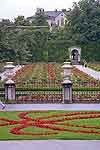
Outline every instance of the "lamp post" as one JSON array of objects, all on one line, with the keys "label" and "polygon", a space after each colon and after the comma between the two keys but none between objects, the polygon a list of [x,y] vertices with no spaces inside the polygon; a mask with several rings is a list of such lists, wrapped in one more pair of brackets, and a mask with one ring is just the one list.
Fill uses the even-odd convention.
[{"label": "lamp post", "polygon": [[64,62],[64,65],[62,67],[64,70],[63,83],[62,81],[63,91],[63,102],[66,103],[72,103],[72,83],[70,79],[71,72],[72,68],[72,64],[71,66],[70,62]]},{"label": "lamp post", "polygon": [[7,80],[4,85],[5,89],[5,100],[15,100],[15,94],[16,96],[15,91],[15,83],[11,78],[14,72],[13,73],[13,69],[15,66],[14,67],[13,62],[7,62],[6,66],[4,67],[6,71]]}]

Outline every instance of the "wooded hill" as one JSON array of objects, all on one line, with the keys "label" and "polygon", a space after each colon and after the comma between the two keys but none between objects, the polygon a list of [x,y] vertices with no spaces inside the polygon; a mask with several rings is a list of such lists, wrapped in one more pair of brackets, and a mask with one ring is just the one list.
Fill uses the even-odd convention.
[{"label": "wooded hill", "polygon": [[[14,61],[17,63],[25,63],[29,62],[29,63],[37,61],[43,61],[48,62],[52,61],[57,62],[62,62],[69,58],[68,48],[72,46],[77,46],[82,48],[82,59],[84,59],[88,61],[100,61],[100,4],[99,0],[81,0],[77,3],[73,3],[73,7],[65,12],[66,14],[66,23],[64,28],[58,28],[56,25],[52,31],[49,30],[49,26],[48,28],[40,28],[39,26],[43,26],[48,26],[47,21],[47,19],[43,11],[37,12],[35,14],[33,22],[31,23],[23,16],[19,16],[12,22],[8,20],[3,19],[0,23],[0,61]],[[33,28],[16,28],[16,26],[33,26]],[[34,28],[34,26],[38,26],[39,28]],[[12,28],[8,28],[8,26],[12,26]]]}]

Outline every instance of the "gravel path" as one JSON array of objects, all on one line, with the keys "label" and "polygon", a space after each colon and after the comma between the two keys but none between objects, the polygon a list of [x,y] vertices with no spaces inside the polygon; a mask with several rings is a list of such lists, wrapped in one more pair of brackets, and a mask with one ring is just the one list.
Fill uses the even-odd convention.
[{"label": "gravel path", "polygon": [[96,71],[88,67],[85,67],[81,65],[75,65],[75,67],[87,74],[92,77],[98,80],[100,80],[100,71]]},{"label": "gravel path", "polygon": [[100,110],[100,104],[10,104],[6,105],[6,108],[2,111],[6,111],[21,110]]},{"label": "gravel path", "polygon": [[1,146],[0,150],[2,147],[2,150],[100,150],[100,141],[84,141],[76,140],[78,141],[74,140],[48,140],[44,141],[46,140],[42,140],[40,141],[36,140],[34,141],[11,141],[13,142],[9,141],[0,141],[0,148]]}]

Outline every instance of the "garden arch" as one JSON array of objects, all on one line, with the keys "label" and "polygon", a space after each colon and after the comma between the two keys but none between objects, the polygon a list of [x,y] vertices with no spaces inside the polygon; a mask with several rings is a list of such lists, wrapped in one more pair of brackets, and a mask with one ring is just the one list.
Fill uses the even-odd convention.
[{"label": "garden arch", "polygon": [[73,65],[74,64],[76,65],[80,63],[81,53],[81,49],[76,47],[71,47],[70,49],[69,47],[70,59]]}]

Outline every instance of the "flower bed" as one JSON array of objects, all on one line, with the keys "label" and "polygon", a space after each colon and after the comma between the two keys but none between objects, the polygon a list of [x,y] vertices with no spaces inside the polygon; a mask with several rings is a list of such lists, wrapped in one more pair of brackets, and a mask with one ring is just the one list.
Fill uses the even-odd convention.
[{"label": "flower bed", "polygon": [[[16,75],[12,78],[16,81],[20,81],[25,80],[23,81],[33,80],[37,80],[39,81],[43,80],[45,81],[50,80],[54,81],[52,80],[62,80],[63,78],[63,70],[61,66],[63,65],[59,63],[53,63],[55,64],[50,63],[46,64],[48,63],[32,63],[34,64],[30,64],[26,65],[16,72]],[[71,80],[76,81],[76,82],[79,81],[88,81],[92,80],[96,84],[97,81],[96,80],[85,73],[74,67],[73,67],[72,71],[72,75]]]},{"label": "flower bed", "polygon": [[52,64],[48,64],[48,80],[55,80],[56,79],[55,75]]},{"label": "flower bed", "polygon": [[95,80],[96,81],[94,78],[88,75],[82,71],[81,71],[75,67],[73,67],[72,71],[74,78],[77,77],[75,78],[81,81],[86,81]]},{"label": "flower bed", "polygon": [[16,74],[12,79],[15,81],[27,80],[31,78],[34,66],[36,65],[32,64],[29,64],[24,66],[16,72]]},{"label": "flower bed", "polygon": [[[25,112],[16,113],[18,113],[19,120],[12,119],[5,117],[0,117],[0,128],[6,127],[10,127],[8,128],[8,132],[12,135],[20,136],[22,135],[33,136],[34,138],[39,136],[40,137],[53,137],[59,136],[57,137],[61,138],[60,135],[66,134],[67,136],[67,133],[73,134],[77,134],[81,136],[83,135],[81,134],[86,134],[86,138],[90,133],[91,137],[93,133],[93,137],[94,136],[98,135],[98,139],[100,139],[100,128],[99,123],[94,124],[94,122],[90,124],[89,122],[89,118],[91,121],[91,119],[95,120],[100,118],[100,112],[98,111],[93,111],[87,112],[89,111],[75,112],[58,112],[60,113],[49,111],[29,111]],[[24,130],[30,127],[34,127],[33,130],[33,131],[26,131]],[[34,132],[34,128],[38,128],[42,130],[40,131],[35,131]],[[83,119],[84,120],[83,122],[83,123],[78,124],[79,120],[81,123]],[[85,123],[84,122],[85,121],[87,121],[87,124]],[[45,128],[46,130],[46,131],[44,130]],[[84,135],[83,137],[85,137]]]},{"label": "flower bed", "polygon": [[97,71],[100,71],[100,63],[89,63],[88,66],[89,67]]}]

